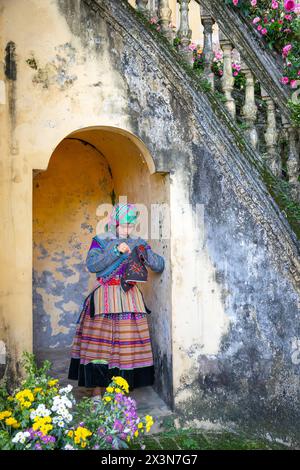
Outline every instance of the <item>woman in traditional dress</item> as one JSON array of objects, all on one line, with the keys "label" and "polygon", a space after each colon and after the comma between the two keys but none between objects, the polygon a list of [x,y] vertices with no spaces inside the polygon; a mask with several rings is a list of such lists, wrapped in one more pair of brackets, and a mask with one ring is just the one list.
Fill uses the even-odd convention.
[{"label": "woman in traditional dress", "polygon": [[71,357],[68,378],[72,380],[78,380],[78,385],[93,389],[93,395],[101,395],[109,384],[113,376],[120,376],[127,380],[130,391],[138,387],[152,385],[154,381],[154,366],[153,355],[147,316],[150,311],[145,304],[143,295],[135,282],[131,282],[132,287],[125,292],[121,286],[121,277],[125,270],[131,253],[137,247],[144,251],[147,262],[147,267],[158,273],[164,270],[164,258],[153,251],[147,241],[137,236],[132,233],[137,220],[137,210],[135,205],[119,203],[114,207],[104,232],[93,237],[86,261],[89,271],[96,274],[96,282],[93,290],[86,299],[78,321],[71,351]]}]

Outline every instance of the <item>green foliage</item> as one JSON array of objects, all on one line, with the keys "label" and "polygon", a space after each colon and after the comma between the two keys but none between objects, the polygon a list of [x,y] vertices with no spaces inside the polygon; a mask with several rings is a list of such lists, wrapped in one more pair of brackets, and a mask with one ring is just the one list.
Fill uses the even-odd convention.
[{"label": "green foliage", "polygon": [[300,103],[294,103],[290,98],[287,103],[288,106],[291,111],[291,119],[295,126],[300,126]]}]

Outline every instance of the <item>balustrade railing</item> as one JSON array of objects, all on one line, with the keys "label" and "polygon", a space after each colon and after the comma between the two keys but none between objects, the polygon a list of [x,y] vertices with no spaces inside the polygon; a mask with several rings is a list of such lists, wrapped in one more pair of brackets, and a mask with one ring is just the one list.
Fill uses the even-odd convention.
[{"label": "balustrade railing", "polygon": [[[128,0],[131,5],[145,15],[152,24],[156,24],[158,29],[182,55],[191,66],[199,65],[199,57],[201,57],[201,75],[208,80],[211,85],[212,90],[219,90],[224,96],[224,103],[231,117],[240,127],[245,136],[254,148],[259,152],[274,175],[289,182],[292,189],[292,197],[300,203],[300,184],[299,180],[300,170],[299,158],[300,142],[299,128],[278,108],[275,90],[268,90],[265,84],[259,82],[257,70],[249,65],[245,49],[232,42],[231,31],[225,31],[221,29],[206,7],[207,2],[198,0]],[[242,85],[236,88],[237,77]],[[222,68],[215,65],[222,62]]]}]

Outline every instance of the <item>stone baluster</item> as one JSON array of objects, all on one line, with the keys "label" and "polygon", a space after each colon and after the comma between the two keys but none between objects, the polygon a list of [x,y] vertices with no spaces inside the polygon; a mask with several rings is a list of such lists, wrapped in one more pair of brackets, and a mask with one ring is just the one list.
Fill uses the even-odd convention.
[{"label": "stone baluster", "polygon": [[212,29],[214,22],[213,18],[211,17],[209,13],[204,7],[200,5],[201,22],[203,26],[203,37],[204,35],[203,44],[204,66],[204,75],[206,79],[210,82],[213,90],[214,90],[214,74],[211,69],[212,64],[214,55],[213,51],[212,42]]},{"label": "stone baluster", "polygon": [[245,134],[248,138],[250,142],[255,150],[257,148],[258,140],[258,135],[255,124],[257,117],[257,107],[255,102],[254,83],[254,78],[252,72],[242,59],[241,66],[241,70],[245,75],[246,82],[245,85],[245,100],[244,104],[242,108],[242,114],[244,118],[247,125],[247,129],[245,130]]},{"label": "stone baluster", "polygon": [[267,156],[266,161],[268,165],[271,170],[276,176],[281,177],[282,175],[282,167],[281,158],[278,149],[278,132],[276,124],[276,114],[274,101],[270,97],[264,88],[261,85],[261,95],[262,99],[266,102],[267,108],[267,121],[266,128],[264,134],[267,150]]},{"label": "stone baluster", "polygon": [[300,184],[298,180],[300,167],[299,159],[299,155],[297,147],[297,130],[282,114],[282,120],[283,126],[286,131],[288,146],[287,168],[288,180],[291,186],[291,192],[292,198],[296,201],[300,203]]},{"label": "stone baluster", "polygon": [[150,12],[150,17],[157,17],[158,15],[158,0],[149,0],[148,4],[149,14]]},{"label": "stone baluster", "polygon": [[136,6],[137,10],[144,14],[145,16],[149,17],[150,13],[148,7],[148,0],[136,0]]},{"label": "stone baluster", "polygon": [[159,0],[158,13],[160,22],[161,30],[160,30],[171,43],[173,40],[173,36],[172,31],[170,27],[171,17],[172,12],[169,6],[169,0]]},{"label": "stone baluster", "polygon": [[232,92],[234,83],[234,78],[232,72],[232,52],[233,46],[231,42],[224,34],[220,29],[219,34],[219,38],[220,46],[223,52],[223,75],[221,79],[222,90],[223,90],[226,99],[225,106],[235,121],[236,115],[236,107],[235,102],[232,96]]},{"label": "stone baluster", "polygon": [[193,52],[189,48],[190,41],[191,39],[192,31],[189,27],[189,17],[188,19],[189,4],[190,0],[178,0],[180,7],[180,25],[176,35],[180,38],[179,50],[183,55],[186,61],[191,65],[193,64]]}]

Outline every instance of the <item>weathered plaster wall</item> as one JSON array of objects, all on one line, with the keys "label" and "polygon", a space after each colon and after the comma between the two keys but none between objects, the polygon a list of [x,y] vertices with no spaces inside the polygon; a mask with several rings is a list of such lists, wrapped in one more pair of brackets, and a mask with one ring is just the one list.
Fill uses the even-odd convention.
[{"label": "weathered plaster wall", "polygon": [[[2,57],[9,40],[16,44],[16,78],[9,74],[4,77],[6,100],[1,109],[7,139],[0,139],[3,152],[2,219],[7,221],[7,231],[2,236],[1,262],[9,268],[0,276],[3,286],[2,305],[3,325],[9,329],[2,335],[16,364],[23,348],[31,345],[31,246],[31,168],[46,169],[50,157],[59,142],[73,131],[91,126],[113,126],[133,133],[143,142],[145,159],[151,154],[156,171],[171,174],[145,195],[146,201],[154,193],[157,200],[166,200],[163,185],[170,183],[170,271],[172,287],[168,293],[171,297],[166,318],[161,300],[158,327],[164,329],[160,337],[170,342],[168,352],[159,359],[160,377],[167,377],[160,385],[163,398],[173,396],[176,408],[186,420],[195,420],[195,426],[206,420],[214,424],[232,422],[295,436],[299,434],[299,363],[295,359],[295,346],[299,333],[299,246],[254,170],[246,160],[232,134],[222,120],[222,112],[214,112],[204,93],[195,93],[187,76],[174,65],[163,45],[155,42],[122,2],[104,0],[60,0],[46,3],[30,0],[2,3],[6,19],[2,29],[1,43]],[[122,190],[123,172],[115,166],[115,174]],[[204,205],[199,218],[195,219],[197,204]],[[180,234],[180,226],[187,229],[188,239]],[[157,249],[169,250],[163,241]],[[163,282],[157,296],[162,300]],[[172,312],[172,323],[168,321]]]}]

